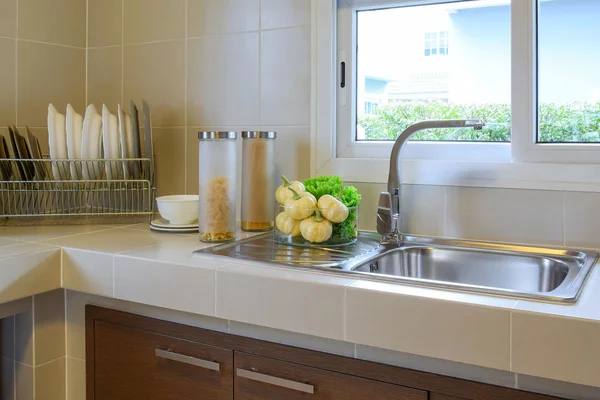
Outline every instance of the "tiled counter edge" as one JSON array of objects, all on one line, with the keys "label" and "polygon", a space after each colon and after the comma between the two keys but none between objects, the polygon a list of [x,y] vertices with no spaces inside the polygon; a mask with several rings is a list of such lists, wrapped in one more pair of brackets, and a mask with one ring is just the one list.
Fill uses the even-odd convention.
[{"label": "tiled counter edge", "polygon": [[[65,239],[40,252],[0,259],[0,267],[12,259],[12,265],[24,261],[41,266],[33,276],[43,276],[42,285],[21,295],[5,288],[12,295],[1,298],[13,299],[64,287],[108,307],[137,311],[140,307],[165,309],[161,316],[169,320],[169,313],[183,313],[203,327],[243,334],[241,327],[254,326],[250,331],[257,336],[271,330],[306,343],[306,347],[369,359],[381,349],[393,350],[403,361],[398,364],[411,368],[425,368],[452,375],[457,366],[493,371],[479,380],[510,386],[518,386],[516,373],[600,387],[600,377],[593,371],[600,349],[596,338],[600,337],[600,316],[588,304],[598,304],[600,291],[596,290],[596,282],[600,283],[600,274],[596,270],[577,306],[534,305],[507,299],[348,279],[328,274],[235,262],[224,263],[214,259],[192,259],[191,252],[201,246],[194,237],[159,237],[146,233],[127,246],[117,245],[120,235],[112,231],[85,234],[92,239],[104,239],[103,243],[90,246]],[[76,339],[77,328],[68,324],[67,354],[73,354],[71,365],[83,358],[83,337]],[[36,259],[42,254],[52,261],[51,268]],[[69,297],[78,294],[67,290],[67,319],[69,319]],[[547,348],[555,348],[563,346],[560,351],[549,352]],[[439,367],[445,363],[454,367]]]}]

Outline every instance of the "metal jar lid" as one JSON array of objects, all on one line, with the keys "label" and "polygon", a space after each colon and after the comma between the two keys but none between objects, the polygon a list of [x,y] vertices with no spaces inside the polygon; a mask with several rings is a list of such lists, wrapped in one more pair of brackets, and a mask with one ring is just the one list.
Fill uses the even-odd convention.
[{"label": "metal jar lid", "polygon": [[242,138],[245,139],[275,139],[278,133],[274,132],[262,131],[242,131]]},{"label": "metal jar lid", "polygon": [[206,140],[227,139],[237,139],[237,132],[228,132],[225,131],[221,132],[199,132],[198,135],[198,139],[201,140]]}]

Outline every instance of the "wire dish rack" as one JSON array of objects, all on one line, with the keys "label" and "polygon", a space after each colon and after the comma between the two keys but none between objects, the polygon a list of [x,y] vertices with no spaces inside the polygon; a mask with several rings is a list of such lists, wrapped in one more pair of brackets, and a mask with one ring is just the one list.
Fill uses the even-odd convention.
[{"label": "wire dish rack", "polygon": [[151,159],[96,159],[74,160],[26,159],[0,159],[0,218],[56,217],[85,217],[104,216],[152,216],[154,209],[154,166]]}]

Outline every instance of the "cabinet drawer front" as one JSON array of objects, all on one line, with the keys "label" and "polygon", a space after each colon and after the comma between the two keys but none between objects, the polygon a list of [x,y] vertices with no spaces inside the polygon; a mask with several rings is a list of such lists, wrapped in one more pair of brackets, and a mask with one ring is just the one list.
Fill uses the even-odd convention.
[{"label": "cabinet drawer front", "polygon": [[96,321],[94,326],[95,378],[95,400],[143,399],[148,400],[186,400],[190,399],[233,400],[233,351],[200,344],[101,321]]},{"label": "cabinet drawer front", "polygon": [[427,400],[427,392],[423,391],[333,372],[263,357],[237,352],[235,352],[235,394],[236,400],[278,400],[282,399],[291,400],[301,399],[354,400]]}]

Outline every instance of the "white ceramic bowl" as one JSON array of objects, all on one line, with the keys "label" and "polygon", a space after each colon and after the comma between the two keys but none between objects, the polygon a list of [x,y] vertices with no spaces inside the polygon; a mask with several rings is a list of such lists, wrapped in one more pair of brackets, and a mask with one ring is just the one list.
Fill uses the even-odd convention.
[{"label": "white ceramic bowl", "polygon": [[199,195],[174,195],[172,196],[167,196],[159,197],[156,199],[160,215],[167,220],[173,225],[185,225],[197,223],[199,210]]}]

